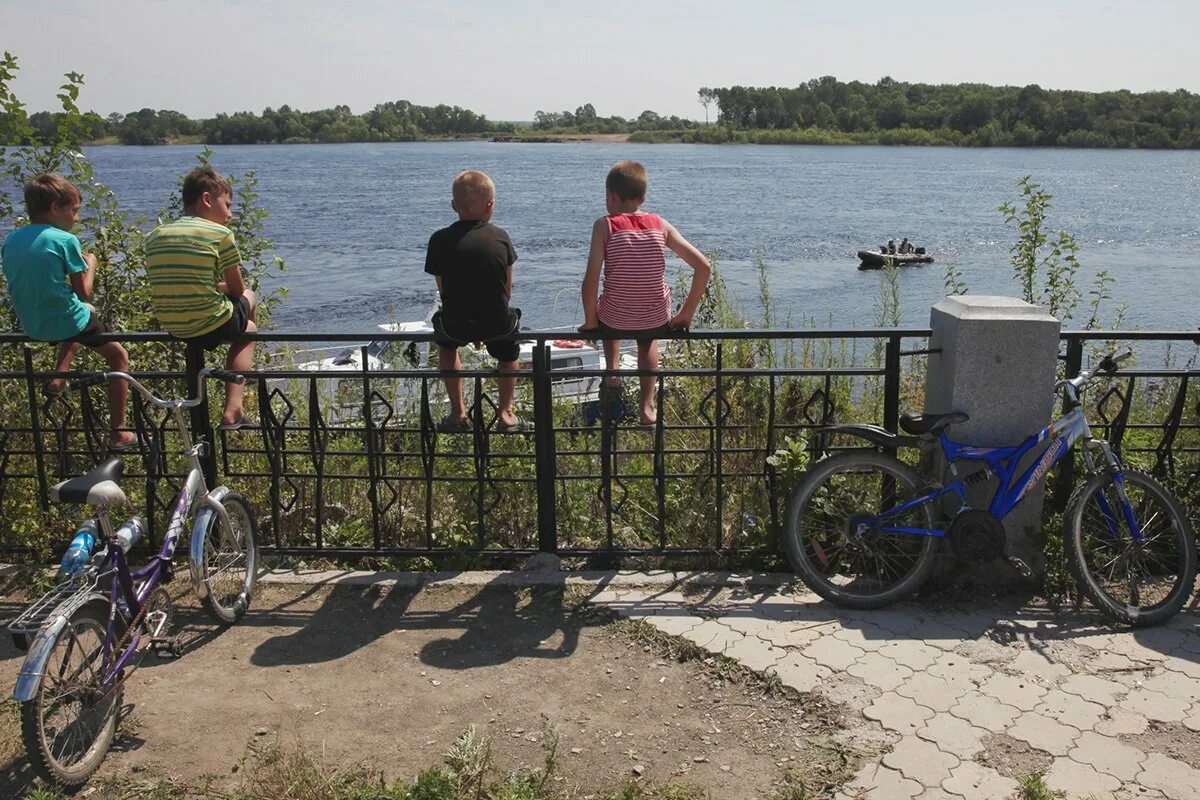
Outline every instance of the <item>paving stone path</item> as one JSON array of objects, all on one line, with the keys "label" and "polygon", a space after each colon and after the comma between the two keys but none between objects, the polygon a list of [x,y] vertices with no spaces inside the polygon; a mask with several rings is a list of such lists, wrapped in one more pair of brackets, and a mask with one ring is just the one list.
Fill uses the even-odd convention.
[{"label": "paving stone path", "polygon": [[833,607],[812,595],[790,595],[771,588],[685,590],[614,586],[595,594],[593,601],[761,672],[772,672],[786,685],[802,692],[818,692],[851,709],[861,725],[874,729],[884,744],[881,756],[868,760],[838,798],[970,798],[1014,798],[1021,775],[1043,770],[1048,787],[1070,798],[1200,798],[1200,614],[1194,606],[1163,627],[1134,631],[1108,627],[1098,615],[1058,613],[1041,608],[935,609],[914,604],[863,613]]}]

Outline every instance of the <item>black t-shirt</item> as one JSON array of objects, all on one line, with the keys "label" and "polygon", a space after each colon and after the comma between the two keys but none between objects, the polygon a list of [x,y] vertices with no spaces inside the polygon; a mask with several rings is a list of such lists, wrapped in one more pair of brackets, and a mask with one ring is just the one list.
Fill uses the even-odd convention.
[{"label": "black t-shirt", "polygon": [[489,327],[504,323],[508,318],[507,282],[509,268],[518,258],[508,235],[503,229],[485,221],[461,220],[432,234],[428,244],[425,272],[442,278],[442,305],[444,317],[461,324],[475,324]]}]

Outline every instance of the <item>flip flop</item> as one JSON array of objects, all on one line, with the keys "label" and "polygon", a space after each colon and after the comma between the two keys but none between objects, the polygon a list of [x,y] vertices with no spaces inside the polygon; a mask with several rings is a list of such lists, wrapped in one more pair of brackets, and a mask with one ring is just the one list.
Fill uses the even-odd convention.
[{"label": "flip flop", "polygon": [[257,426],[258,422],[254,419],[244,414],[240,419],[230,423],[222,423],[218,426],[219,430],[228,432],[237,430],[247,426]]},{"label": "flip flop", "polygon": [[141,446],[147,443],[143,437],[138,436],[131,441],[126,442],[122,444],[114,444],[110,441],[107,446],[109,452],[116,453],[121,453],[134,452],[139,450]]},{"label": "flip flop", "polygon": [[519,433],[532,432],[534,428],[533,424],[517,416],[516,422],[511,425],[506,425],[501,422],[497,422],[497,431],[501,433]]},{"label": "flip flop", "polygon": [[448,414],[435,424],[435,430],[442,433],[464,433],[470,431],[470,425],[469,421],[456,419]]}]

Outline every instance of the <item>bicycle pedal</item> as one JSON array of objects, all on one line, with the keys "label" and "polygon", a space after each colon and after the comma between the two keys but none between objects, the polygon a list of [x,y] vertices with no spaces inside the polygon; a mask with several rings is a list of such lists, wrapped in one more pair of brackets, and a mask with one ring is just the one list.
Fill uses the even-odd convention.
[{"label": "bicycle pedal", "polygon": [[1007,560],[1023,577],[1028,579],[1034,577],[1034,572],[1023,560],[1014,556],[1009,556]]},{"label": "bicycle pedal", "polygon": [[182,656],[183,652],[182,644],[178,636],[172,636],[170,637],[157,637],[151,640],[151,646],[154,651],[156,656],[164,658],[168,657],[177,658]]}]

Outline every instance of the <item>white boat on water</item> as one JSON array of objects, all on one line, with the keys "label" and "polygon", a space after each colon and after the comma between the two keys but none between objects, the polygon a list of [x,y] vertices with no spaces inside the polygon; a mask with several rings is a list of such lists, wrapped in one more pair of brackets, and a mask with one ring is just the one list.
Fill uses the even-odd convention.
[{"label": "white boat on water", "polygon": [[[316,390],[324,420],[336,424],[362,418],[363,343],[341,349],[329,348],[291,352],[296,371],[347,372],[347,377],[321,377],[316,379]],[[579,339],[575,329],[563,329],[563,338],[549,342],[552,391],[555,398],[578,406],[586,419],[594,419],[597,413],[602,376],[571,374],[605,369],[602,343]],[[366,343],[366,372],[401,371],[437,368],[436,348],[432,342],[402,339],[374,339]],[[372,391],[388,399],[392,419],[407,417],[419,412],[421,381],[415,377],[381,378],[372,380]],[[484,351],[469,346],[459,349],[464,370],[494,369],[495,363]],[[430,334],[434,330],[428,321],[382,324],[378,329],[390,333]],[[429,382],[429,396],[435,418],[440,417],[447,403],[443,382],[435,376]],[[268,381],[268,388],[291,386],[287,391],[289,397],[307,399],[309,388],[296,379],[276,379]],[[527,370],[532,364],[534,341],[521,341],[520,361]],[[636,354],[622,351],[620,370],[637,369]],[[518,378],[517,400],[530,398],[531,380]],[[378,421],[390,415],[388,407],[376,400],[372,417]],[[469,405],[474,380],[464,378],[464,390]]]}]

